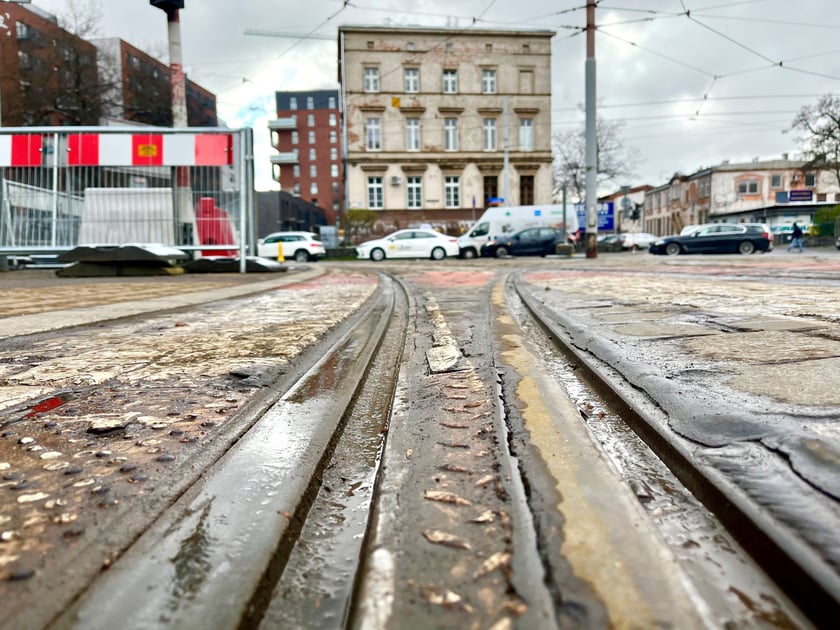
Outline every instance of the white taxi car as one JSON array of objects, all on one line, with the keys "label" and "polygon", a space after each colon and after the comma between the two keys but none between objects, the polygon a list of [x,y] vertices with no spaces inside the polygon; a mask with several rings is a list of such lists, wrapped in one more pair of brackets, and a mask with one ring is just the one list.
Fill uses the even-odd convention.
[{"label": "white taxi car", "polygon": [[434,260],[440,260],[448,256],[458,256],[459,250],[457,239],[430,229],[403,229],[379,239],[364,242],[356,246],[357,259],[370,259],[374,261],[379,261],[389,258],[430,258]]}]

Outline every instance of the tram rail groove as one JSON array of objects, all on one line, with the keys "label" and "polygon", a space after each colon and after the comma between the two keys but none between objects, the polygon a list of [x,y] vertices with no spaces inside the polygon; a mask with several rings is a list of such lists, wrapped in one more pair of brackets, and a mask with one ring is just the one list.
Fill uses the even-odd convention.
[{"label": "tram rail groove", "polygon": [[[317,481],[365,375],[387,329],[394,307],[394,288],[389,279],[380,276],[380,285],[363,307],[313,348],[306,361],[272,395],[275,401],[262,413],[205,468],[197,471],[188,486],[151,518],[126,546],[108,571],[79,587],[73,599],[50,621],[27,619],[12,627],[105,628],[128,624],[133,627],[152,627],[157,625],[236,628],[266,606],[265,592],[292,534],[290,522],[304,519],[315,492],[311,484]],[[308,444],[295,462],[272,463],[272,450],[293,440]],[[324,375],[332,379],[332,388],[324,387]]]},{"label": "tram rail groove", "polygon": [[[649,395],[628,381],[599,355],[600,341],[587,334],[587,328],[559,311],[546,308],[524,285],[520,272],[511,276],[508,281],[536,323],[557,345],[559,350],[580,366],[583,376],[601,396],[610,402],[633,430],[669,468],[685,487],[713,513],[756,562],[810,620],[819,626],[827,627],[840,618],[840,576],[819,556],[798,538],[786,536],[790,529],[769,515],[713,469],[700,465],[687,449],[674,439],[656,418],[657,410],[660,415],[664,412]],[[574,341],[587,338],[587,349]]]}]

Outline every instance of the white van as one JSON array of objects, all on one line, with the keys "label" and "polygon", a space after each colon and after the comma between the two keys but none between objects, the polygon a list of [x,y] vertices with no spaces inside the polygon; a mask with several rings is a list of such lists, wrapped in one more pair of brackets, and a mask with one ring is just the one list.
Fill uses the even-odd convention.
[{"label": "white van", "polygon": [[566,204],[565,218],[562,204],[555,205],[500,206],[488,208],[470,229],[458,239],[459,256],[463,258],[474,258],[480,255],[482,245],[489,240],[509,235],[530,227],[552,227],[563,228],[565,222],[567,234],[576,232],[578,228],[577,214],[573,205]]}]

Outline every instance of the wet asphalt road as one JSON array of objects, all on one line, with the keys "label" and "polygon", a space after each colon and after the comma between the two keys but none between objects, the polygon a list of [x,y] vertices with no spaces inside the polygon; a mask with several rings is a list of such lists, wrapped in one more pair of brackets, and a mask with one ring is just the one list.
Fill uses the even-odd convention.
[{"label": "wet asphalt road", "polygon": [[[731,459],[750,456],[744,449],[789,453],[795,475],[832,498],[816,506],[833,517],[837,510],[837,463],[824,453],[838,452],[837,341],[840,259],[829,252],[799,256],[777,252],[766,256],[664,259],[643,254],[602,255],[599,259],[409,262],[380,265],[364,262],[323,265],[337,272],[231,303],[192,307],[196,312],[180,312],[16,339],[8,326],[2,351],[3,431],[0,465],[6,464],[0,509],[0,571],[5,571],[4,597],[38,584],[30,576],[55,570],[90,574],[116,557],[114,548],[84,546],[115,522],[101,516],[149,493],[164,493],[170,471],[191,460],[183,451],[214,441],[228,442],[244,428],[214,439],[265,387],[265,375],[290,363],[368,298],[378,281],[369,272],[387,269],[408,283],[414,306],[429,315],[428,328],[409,331],[419,340],[405,359],[423,379],[407,379],[397,399],[411,403],[394,417],[385,469],[400,455],[403,472],[398,485],[383,488],[383,497],[416,487],[422,509],[413,517],[416,536],[408,537],[398,520],[379,522],[377,550],[397,549],[393,583],[410,595],[390,608],[393,619],[421,624],[431,610],[445,611],[443,625],[511,619],[528,628],[551,608],[557,592],[529,591],[527,554],[518,551],[519,569],[506,553],[535,545],[514,537],[509,520],[527,516],[504,445],[506,428],[494,423],[499,372],[487,360],[500,333],[489,318],[475,321],[499,274],[524,271],[520,281],[549,308],[587,327],[575,341],[646,389],[668,381],[677,388],[664,398],[674,431]],[[132,294],[148,301],[186,293],[179,279],[66,283],[37,273],[25,280],[13,273],[0,278],[6,320],[22,326],[51,311],[56,326],[110,303],[114,309]],[[622,611],[628,622],[637,614],[593,582],[599,570],[589,551],[588,569],[572,556],[567,566],[551,569],[571,575],[554,586],[581,597],[592,627]],[[190,279],[188,291],[197,295],[257,282],[254,278]],[[709,408],[747,409],[749,422],[720,422],[724,412],[704,413],[705,422],[687,422],[687,406]],[[449,343],[459,351],[454,368],[427,373],[435,358],[429,351]],[[489,513],[493,518],[480,545],[471,538],[469,520]],[[467,519],[453,496],[487,507]],[[551,428],[524,422],[524,428],[551,441]],[[487,583],[461,590],[464,574],[484,578]],[[94,427],[128,429],[118,442]],[[817,535],[811,542],[833,554],[831,541]],[[760,491],[784,498],[784,489],[762,485]],[[466,431],[481,445],[471,445],[458,436]],[[120,381],[132,389],[129,398],[114,385]],[[680,388],[696,387],[698,394],[676,395]],[[376,620],[382,611],[367,611],[361,617]],[[428,436],[422,427],[436,422],[438,428]],[[409,466],[422,451],[426,463]],[[56,486],[49,476],[73,481]],[[542,475],[561,475],[549,465]]]}]

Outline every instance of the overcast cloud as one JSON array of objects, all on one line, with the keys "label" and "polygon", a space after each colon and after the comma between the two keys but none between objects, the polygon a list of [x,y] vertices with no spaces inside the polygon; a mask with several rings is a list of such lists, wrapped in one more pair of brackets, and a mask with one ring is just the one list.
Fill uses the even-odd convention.
[{"label": "overcast cloud", "polygon": [[[626,185],[663,184],[676,171],[687,173],[728,160],[741,161],[779,157],[786,152],[794,156],[799,148],[793,135],[784,133],[798,110],[823,94],[840,92],[840,2],[833,0],[602,0],[595,14],[599,30],[596,46],[599,117],[626,121],[622,132],[626,144],[637,149],[640,159]],[[585,0],[416,0],[408,10],[403,0],[313,0],[186,0],[181,16],[184,65],[191,79],[217,94],[219,115],[230,126],[254,126],[258,189],[276,188],[270,177],[268,120],[275,117],[274,91],[337,88],[335,35],[340,24],[378,24],[499,28],[534,28],[556,30],[552,48],[553,84],[552,131],[583,125],[585,42]],[[121,38],[156,55],[167,55],[166,16],[146,0],[91,0],[102,12],[100,35]],[[245,29],[326,36],[331,40],[248,36]],[[32,0],[37,6],[60,16],[70,0]]]}]

